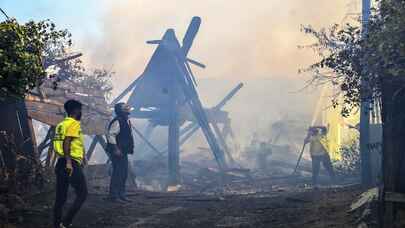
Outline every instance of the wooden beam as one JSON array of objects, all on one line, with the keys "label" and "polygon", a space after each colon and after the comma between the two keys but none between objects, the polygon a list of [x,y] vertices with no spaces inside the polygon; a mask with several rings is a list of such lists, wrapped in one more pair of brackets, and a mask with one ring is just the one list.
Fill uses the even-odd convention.
[{"label": "wooden beam", "polygon": [[176,65],[181,75],[175,75],[177,78],[176,79],[188,100],[188,103],[197,121],[200,126],[207,141],[212,151],[220,169],[222,172],[228,168],[225,159],[224,152],[221,150],[216,138],[209,124],[208,120],[207,115],[204,110],[201,102],[198,96],[198,94],[195,88],[191,77],[184,65],[184,60],[182,63],[181,59],[177,59]]},{"label": "wooden beam", "polygon": [[[187,126],[187,127],[180,130],[180,137],[179,144],[180,148],[185,142],[186,144],[187,140],[193,136],[195,132],[197,132],[200,128],[198,124],[196,124],[192,123],[191,126]],[[162,154],[158,156],[166,155],[168,150],[168,146],[166,146],[165,149],[162,150]]]},{"label": "wooden beam", "polygon": [[132,127],[132,128],[134,131],[146,144],[147,145],[153,150],[151,151],[154,151],[157,155],[162,156],[164,153],[161,152],[155,147],[153,145],[138,129],[133,126]]},{"label": "wooden beam", "polygon": [[[50,145],[51,142],[52,144],[52,139],[50,137],[50,128],[49,128],[46,135],[44,139],[38,146],[38,152],[39,154],[38,155],[40,159],[42,155],[44,149]],[[49,144],[48,141],[51,141]]]},{"label": "wooden beam", "polygon": [[175,90],[175,86],[173,85],[171,93],[171,103],[170,118],[168,140],[168,161],[169,173],[168,186],[175,186],[179,184],[180,178],[180,169],[179,165],[180,153],[180,145],[179,143],[180,137],[179,114],[178,109],[177,98]]},{"label": "wooden beam", "polygon": [[230,152],[225,139],[221,133],[221,132],[215,120],[213,119],[211,119],[211,124],[213,127],[215,133],[217,137],[219,142],[222,146],[222,148],[227,156],[229,160],[232,164],[235,164],[235,162],[232,156],[231,152]]},{"label": "wooden beam", "polygon": [[98,143],[100,143],[100,144],[105,151],[107,147],[107,143],[103,136],[99,135],[97,135]]},{"label": "wooden beam", "polygon": [[[45,165],[46,167],[50,167],[52,163],[53,153],[54,152],[53,143],[51,143],[48,148],[48,149]],[[53,137],[54,139],[55,133],[55,127],[53,126],[51,126],[49,130],[50,132],[50,136],[49,136],[52,142]]]},{"label": "wooden beam", "polygon": [[34,157],[38,164],[40,163],[40,158],[39,160],[40,154],[38,150],[36,139],[35,131],[33,127],[33,125],[32,118],[28,117],[27,119],[27,123],[28,127],[31,137],[31,142],[33,146],[33,149]]},{"label": "wooden beam", "polygon": [[143,141],[142,143],[138,144],[137,149],[138,147],[138,151],[142,151],[146,148],[145,147],[148,143],[151,137],[153,131],[156,126],[156,125],[149,121],[148,122],[148,123],[144,132],[143,136],[146,140],[148,142]]},{"label": "wooden beam", "polygon": [[90,160],[95,150],[95,148],[98,142],[99,141],[97,136],[94,136],[88,150],[86,154],[86,157],[87,161],[91,161]]}]

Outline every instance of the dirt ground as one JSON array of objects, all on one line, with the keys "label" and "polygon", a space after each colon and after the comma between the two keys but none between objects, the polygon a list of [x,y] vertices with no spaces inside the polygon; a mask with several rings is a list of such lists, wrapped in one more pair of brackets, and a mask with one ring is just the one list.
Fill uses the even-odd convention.
[{"label": "dirt ground", "polygon": [[[130,189],[128,193],[129,197],[134,202],[125,204],[112,203],[105,200],[106,194],[106,187],[99,183],[90,183],[90,193],[87,201],[74,222],[74,227],[79,228],[92,227],[119,228],[123,227],[134,228],[191,228],[230,227],[274,228],[278,227],[299,228],[307,227],[314,228],[337,227],[347,228],[356,227],[356,215],[347,213],[350,205],[362,191],[357,185],[324,186],[317,190],[312,189],[307,185],[309,178],[264,178],[247,182],[233,182],[211,191],[200,192],[185,190],[174,193],[153,192]],[[33,206],[20,215],[17,227],[28,228],[47,228],[51,227],[53,191],[36,196],[33,200]]]}]

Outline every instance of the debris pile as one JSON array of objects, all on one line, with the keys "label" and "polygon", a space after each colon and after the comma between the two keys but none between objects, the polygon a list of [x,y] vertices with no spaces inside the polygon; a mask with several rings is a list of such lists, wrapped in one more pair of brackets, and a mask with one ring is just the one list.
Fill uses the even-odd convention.
[{"label": "debris pile", "polygon": [[355,223],[359,225],[357,226],[363,228],[372,227],[376,227],[378,224],[377,220],[378,216],[378,211],[379,189],[376,187],[368,190],[364,192],[358,197],[356,201],[354,201],[350,207],[349,213],[356,213],[358,214],[358,218]]}]

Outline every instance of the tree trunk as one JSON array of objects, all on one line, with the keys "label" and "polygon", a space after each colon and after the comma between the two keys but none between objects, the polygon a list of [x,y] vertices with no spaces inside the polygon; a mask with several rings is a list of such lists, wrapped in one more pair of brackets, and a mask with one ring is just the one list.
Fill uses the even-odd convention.
[{"label": "tree trunk", "polygon": [[[405,184],[403,176],[405,166],[402,165],[404,160],[403,151],[405,147],[405,80],[399,77],[390,77],[388,76],[383,78],[382,89],[382,109],[383,131],[383,182],[383,200],[386,192],[405,193]],[[394,227],[397,206],[395,202],[388,202],[384,201],[384,205],[383,209],[384,213],[382,222],[384,228],[389,228]]]}]

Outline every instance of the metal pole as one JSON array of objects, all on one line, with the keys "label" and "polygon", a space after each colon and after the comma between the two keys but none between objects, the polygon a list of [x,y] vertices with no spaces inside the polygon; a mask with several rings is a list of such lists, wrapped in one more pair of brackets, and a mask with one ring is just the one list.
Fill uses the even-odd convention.
[{"label": "metal pole", "polygon": [[[361,166],[362,184],[367,186],[371,185],[372,180],[371,179],[370,155],[368,150],[369,138],[370,104],[370,96],[366,79],[364,77],[368,70],[363,68],[361,83],[361,103],[360,126],[360,148]],[[371,5],[370,0],[362,0],[362,36],[366,37],[368,30],[368,23],[370,15],[370,9]]]},{"label": "metal pole", "polygon": [[308,143],[303,142],[305,143],[303,145],[298,159],[294,170],[292,174],[293,175],[295,175],[296,174],[300,163],[304,152],[305,148],[307,144]]}]

